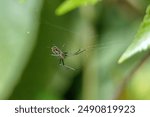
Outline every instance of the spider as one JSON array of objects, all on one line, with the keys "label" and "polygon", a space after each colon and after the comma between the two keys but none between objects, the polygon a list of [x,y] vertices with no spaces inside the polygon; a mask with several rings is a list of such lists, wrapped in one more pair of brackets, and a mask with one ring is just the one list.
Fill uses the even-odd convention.
[{"label": "spider", "polygon": [[56,46],[52,46],[51,49],[53,54],[50,55],[55,56],[59,58],[59,65],[61,65],[65,67],[74,71],[77,70],[69,66],[65,65],[64,60],[66,57],[77,55],[85,51],[85,48],[84,50],[80,50],[80,49],[74,53],[70,54],[67,53],[69,52],[64,52]]}]

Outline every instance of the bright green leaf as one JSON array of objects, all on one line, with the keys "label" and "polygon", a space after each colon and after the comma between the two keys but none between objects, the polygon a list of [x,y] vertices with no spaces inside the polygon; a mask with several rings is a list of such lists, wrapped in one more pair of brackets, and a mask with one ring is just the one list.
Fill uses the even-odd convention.
[{"label": "bright green leaf", "polygon": [[102,1],[100,0],[67,0],[61,4],[56,10],[56,14],[58,15],[62,15],[78,7],[83,6],[90,5],[90,4],[94,5],[95,4],[99,1]]},{"label": "bright green leaf", "polygon": [[0,3],[0,54],[0,99],[5,99],[10,95],[18,81],[25,67],[34,46],[36,40],[35,39],[36,34],[38,27],[38,19],[40,15],[40,11],[42,2],[42,0],[36,1],[38,0],[27,0],[23,2],[21,2],[18,0],[1,0]]},{"label": "bright green leaf", "polygon": [[135,38],[131,44],[121,57],[119,60],[119,64],[120,63],[132,56],[137,53],[148,49],[150,46],[150,7],[149,5],[146,11],[146,14],[142,23],[141,24],[141,25],[138,30],[137,35],[136,33]]}]

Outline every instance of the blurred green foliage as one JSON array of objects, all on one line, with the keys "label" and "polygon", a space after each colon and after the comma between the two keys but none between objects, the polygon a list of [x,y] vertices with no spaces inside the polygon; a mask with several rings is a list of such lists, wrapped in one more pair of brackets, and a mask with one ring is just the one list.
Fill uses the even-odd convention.
[{"label": "blurred green foliage", "polygon": [[149,49],[150,45],[150,37],[149,39],[150,35],[150,7],[149,5],[146,11],[146,14],[143,21],[142,22],[140,27],[135,37],[135,39],[132,43],[127,50],[120,59],[119,61],[120,63],[126,59],[132,56],[137,53],[142,51],[145,50]]},{"label": "blurred green foliage", "polygon": [[56,14],[58,15],[62,15],[78,7],[85,6],[90,5],[88,4],[93,4],[93,5],[97,3],[98,1],[102,1],[100,0],[65,0],[64,3],[61,4],[56,10]]},{"label": "blurred green foliage", "polygon": [[41,1],[31,0],[33,1],[26,1],[23,3],[18,0],[13,1],[11,0],[1,0],[0,3],[0,54],[0,99],[5,99],[9,96],[20,79],[23,71],[26,65],[28,59],[35,44],[36,40],[35,36],[37,32],[39,15],[41,5]]},{"label": "blurred green foliage", "polygon": [[[150,87],[148,83],[150,82],[149,66],[150,60],[145,61],[143,65],[136,69],[137,65],[147,53],[146,51],[142,53],[137,54],[131,58],[120,64],[117,63],[120,57],[126,49],[131,43],[145,14],[145,10],[149,3],[149,0],[137,0],[133,1],[127,0],[122,1],[118,0],[104,0],[94,5],[87,3],[89,5],[83,6],[82,3],[78,4],[72,2],[70,6],[65,6],[62,0],[14,0],[16,1],[8,0],[1,0],[0,3],[0,56],[0,99],[150,99]],[[74,71],[60,66],[57,58],[52,56],[51,48],[54,44],[64,51],[71,53],[75,52],[80,49],[86,49],[86,51],[77,56],[69,57],[65,59],[65,64],[78,70]],[[118,89],[121,89],[121,84],[134,68],[136,70],[129,81],[126,84],[118,96]],[[65,14],[61,16],[56,15],[55,11],[59,14]]]}]

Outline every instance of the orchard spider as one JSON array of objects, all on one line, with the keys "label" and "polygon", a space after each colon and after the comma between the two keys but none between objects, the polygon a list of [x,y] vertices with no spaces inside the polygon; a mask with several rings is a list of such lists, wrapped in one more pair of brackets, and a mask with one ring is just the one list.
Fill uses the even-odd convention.
[{"label": "orchard spider", "polygon": [[55,56],[59,58],[59,65],[61,65],[67,68],[75,71],[76,69],[69,66],[65,65],[64,60],[66,57],[77,55],[85,51],[85,48],[84,50],[80,50],[80,49],[74,53],[70,54],[67,53],[69,52],[64,52],[56,46],[52,46],[51,49],[53,54],[50,55]]}]

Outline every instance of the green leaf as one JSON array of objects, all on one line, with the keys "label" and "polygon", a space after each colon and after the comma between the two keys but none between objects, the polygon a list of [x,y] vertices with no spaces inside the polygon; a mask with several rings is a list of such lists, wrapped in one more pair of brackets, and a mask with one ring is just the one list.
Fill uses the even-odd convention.
[{"label": "green leaf", "polygon": [[42,2],[41,0],[37,1],[38,0],[26,0],[23,2],[18,1],[20,0],[1,0],[0,3],[0,99],[6,99],[12,92],[14,88],[18,82],[26,65],[33,48],[36,41],[36,38],[35,38],[38,27],[38,19],[40,15],[40,11]]},{"label": "green leaf", "polygon": [[139,52],[146,50],[150,47],[150,7],[149,5],[146,11],[146,14],[143,21],[140,26],[136,35],[135,34],[135,38],[131,44],[128,48],[123,54],[119,60],[118,62],[121,63],[132,56]]},{"label": "green leaf", "polygon": [[61,4],[56,10],[56,14],[58,15],[62,15],[76,8],[81,6],[92,5],[96,4],[98,1],[102,1],[100,0],[67,0]]}]

